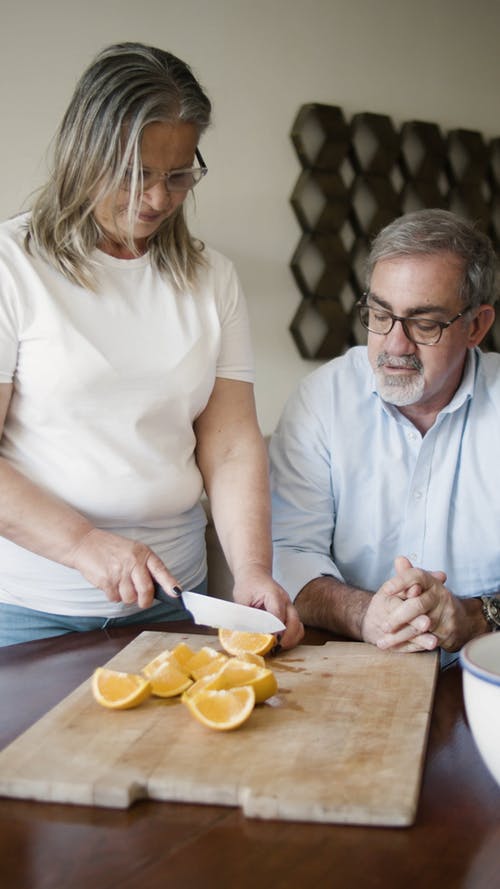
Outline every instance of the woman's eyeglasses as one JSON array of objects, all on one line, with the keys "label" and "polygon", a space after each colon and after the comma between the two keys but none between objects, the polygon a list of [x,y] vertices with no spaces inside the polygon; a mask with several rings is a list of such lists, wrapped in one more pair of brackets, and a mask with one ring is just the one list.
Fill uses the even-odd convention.
[{"label": "woman's eyeglasses", "polygon": [[[175,170],[168,172],[142,167],[139,171],[138,184],[142,191],[145,192],[152,188],[160,182],[163,181],[168,192],[183,192],[188,191],[195,187],[207,173],[208,169],[198,148],[195,154],[199,166],[195,167]],[[131,191],[132,185],[133,167],[128,167],[120,184],[121,188],[126,191]]]}]

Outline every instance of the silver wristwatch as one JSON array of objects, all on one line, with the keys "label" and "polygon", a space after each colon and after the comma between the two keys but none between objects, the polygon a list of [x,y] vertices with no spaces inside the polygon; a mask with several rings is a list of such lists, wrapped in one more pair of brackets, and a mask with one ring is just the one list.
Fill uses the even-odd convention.
[{"label": "silver wristwatch", "polygon": [[483,614],[491,632],[495,632],[500,631],[500,597],[496,596],[489,597],[487,596],[481,596]]}]

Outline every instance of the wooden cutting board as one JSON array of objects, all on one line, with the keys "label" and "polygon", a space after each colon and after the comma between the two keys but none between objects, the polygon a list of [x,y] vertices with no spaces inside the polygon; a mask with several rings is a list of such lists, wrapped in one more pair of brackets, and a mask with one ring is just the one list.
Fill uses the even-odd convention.
[{"label": "wooden cutting board", "polygon": [[[141,798],[240,806],[247,817],[388,826],[410,826],[415,818],[438,662],[437,654],[391,654],[362,643],[330,642],[322,646],[301,646],[269,660],[279,682],[278,694],[255,709],[247,723],[235,732],[216,732],[197,723],[179,699],[164,700],[152,698],[131,711],[107,711],[94,701],[88,680],[0,753],[0,795],[46,801],[124,808]],[[137,671],[161,651],[184,640],[196,650],[205,645],[220,648],[217,638],[212,636],[144,632],[106,664],[118,670]]]}]

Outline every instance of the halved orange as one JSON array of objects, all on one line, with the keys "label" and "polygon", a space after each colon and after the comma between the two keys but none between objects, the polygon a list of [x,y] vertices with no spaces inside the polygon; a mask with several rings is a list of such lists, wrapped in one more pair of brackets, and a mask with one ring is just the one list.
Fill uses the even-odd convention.
[{"label": "halved orange", "polygon": [[137,706],[151,695],[151,685],[148,679],[141,675],[117,671],[101,667],[95,670],[92,677],[91,686],[95,700],[104,707],[111,709],[128,709]]},{"label": "halved orange", "polygon": [[213,729],[221,731],[233,730],[241,726],[250,716],[255,706],[255,694],[253,688],[248,685],[228,690],[202,690],[194,696],[184,696],[182,700],[194,717],[202,724]]},{"label": "halved orange", "polygon": [[263,656],[271,650],[276,643],[276,637],[272,634],[266,634],[235,631],[221,628],[218,632],[220,642],[223,648],[230,654],[237,656],[242,652],[249,652]]}]

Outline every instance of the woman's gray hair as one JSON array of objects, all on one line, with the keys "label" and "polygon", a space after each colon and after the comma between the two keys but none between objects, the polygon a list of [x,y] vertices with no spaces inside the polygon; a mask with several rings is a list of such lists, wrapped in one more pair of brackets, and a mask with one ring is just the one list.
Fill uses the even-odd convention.
[{"label": "woman's gray hair", "polygon": [[[133,214],[141,189],[141,140],[145,127],[154,122],[194,124],[199,138],[210,123],[211,103],[187,64],[168,52],[139,43],[119,43],[101,51],[80,78],[55,138],[53,172],[34,203],[27,238],[28,249],[33,245],[46,259],[69,279],[83,286],[93,286],[92,252],[104,235],[94,216],[95,206],[106,197],[117,194],[127,168],[132,168],[128,218],[129,225],[128,248],[135,253],[133,237]],[[150,238],[148,244],[153,263],[162,271],[167,272],[176,287],[181,290],[192,284],[203,258],[203,244],[192,237],[187,228],[183,208],[182,204]]]},{"label": "woman's gray hair", "polygon": [[366,284],[369,285],[375,264],[382,260],[405,256],[432,255],[446,252],[454,254],[463,262],[463,278],[459,295],[464,305],[469,304],[474,307],[487,303],[493,304],[497,297],[497,282],[498,260],[490,239],[473,224],[451,212],[439,209],[424,209],[403,215],[382,229],[373,241],[367,261],[366,272]]}]

